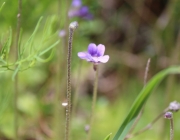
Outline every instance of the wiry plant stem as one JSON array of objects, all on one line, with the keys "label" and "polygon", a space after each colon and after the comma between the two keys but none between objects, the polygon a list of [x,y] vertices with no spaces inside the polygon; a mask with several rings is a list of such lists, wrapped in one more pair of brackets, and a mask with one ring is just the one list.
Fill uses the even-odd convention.
[{"label": "wiry plant stem", "polygon": [[173,140],[174,138],[174,126],[173,119],[174,118],[170,119],[170,140]]},{"label": "wiry plant stem", "polygon": [[93,96],[92,104],[92,108],[91,113],[90,122],[89,127],[90,125],[89,129],[90,128],[88,132],[87,140],[90,140],[91,139],[92,131],[93,122],[94,122],[95,108],[97,98],[97,94],[98,80],[98,74],[99,70],[98,65],[95,65],[94,69],[96,72],[94,83]]},{"label": "wiry plant stem", "polygon": [[[14,85],[14,126],[15,140],[19,140],[18,129],[18,107],[17,109],[18,95],[19,91],[18,86],[18,73],[15,78]],[[16,36],[15,53],[16,60],[18,59],[18,55],[19,41],[20,32],[21,22],[22,4],[22,0],[18,0],[18,8],[17,23],[17,32]]]},{"label": "wiry plant stem", "polygon": [[174,130],[173,117],[173,113],[171,112],[165,112],[164,114],[164,118],[171,120],[170,121],[170,140],[173,140],[174,138]]},{"label": "wiry plant stem", "polygon": [[125,139],[126,140],[134,137],[140,134],[141,134],[146,131],[150,129],[151,129],[152,125],[160,119],[164,114],[166,112],[170,109],[168,108],[167,108],[162,112],[150,123],[144,127],[144,128],[137,132],[131,135],[127,135]]},{"label": "wiry plant stem", "polygon": [[[125,139],[128,139],[134,129],[139,121],[142,115],[144,110],[144,105],[142,109],[143,110],[141,110],[136,119],[128,134]],[[146,86],[148,74],[150,65],[150,60],[152,59],[149,58],[146,65],[144,76],[144,88]]]},{"label": "wiry plant stem", "polygon": [[71,107],[71,60],[72,50],[73,34],[75,30],[78,26],[78,23],[76,22],[72,22],[71,24],[70,22],[69,29],[69,36],[68,47],[67,62],[67,99],[68,105],[66,109],[66,118],[65,133],[65,140],[69,140],[70,128],[69,129],[70,125],[70,121]]},{"label": "wiry plant stem", "polygon": [[148,74],[151,60],[150,57],[147,62],[144,76],[144,88],[146,86]]}]

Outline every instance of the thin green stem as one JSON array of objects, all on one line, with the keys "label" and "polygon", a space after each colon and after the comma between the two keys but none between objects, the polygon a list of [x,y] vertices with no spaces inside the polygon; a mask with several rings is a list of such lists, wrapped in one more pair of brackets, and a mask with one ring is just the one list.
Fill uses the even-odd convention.
[{"label": "thin green stem", "polygon": [[144,128],[137,132],[131,135],[127,135],[125,139],[126,140],[134,137],[140,134],[141,134],[146,131],[152,128],[153,124],[159,120],[164,114],[165,112],[169,111],[169,108],[167,108],[162,112],[150,123],[144,127]]},{"label": "thin green stem", "polygon": [[72,49],[73,35],[75,30],[78,26],[78,23],[76,22],[72,22],[71,24],[70,22],[69,29],[69,36],[68,47],[67,62],[67,94],[66,92],[67,96],[67,99],[68,105],[66,109],[66,117],[65,132],[65,140],[69,140],[70,130],[70,125],[71,109],[71,63]]},{"label": "thin green stem", "polygon": [[[18,129],[19,128],[18,123],[18,109],[17,105],[18,99],[19,90],[18,85],[19,82],[18,77],[18,73],[15,78],[14,85],[14,130],[15,140],[19,140]],[[17,23],[17,33],[16,37],[15,52],[16,60],[18,60],[19,50],[18,51],[19,45],[19,40],[20,32],[21,22],[22,4],[22,0],[18,0],[18,8]]]},{"label": "thin green stem", "polygon": [[99,69],[97,64],[95,68],[96,72],[94,83],[93,95],[92,106],[91,115],[90,119],[90,123],[89,127],[90,125],[89,129],[90,128],[88,132],[87,140],[90,140],[91,139],[92,131],[93,124],[94,120],[95,111],[95,107],[97,98],[97,94],[98,80],[98,75]]},{"label": "thin green stem", "polygon": [[164,118],[170,120],[170,140],[174,140],[174,130],[173,117],[173,113],[171,112],[165,112],[164,114]]},{"label": "thin green stem", "polygon": [[170,140],[173,140],[174,138],[174,129],[173,116],[171,120],[170,118]]}]

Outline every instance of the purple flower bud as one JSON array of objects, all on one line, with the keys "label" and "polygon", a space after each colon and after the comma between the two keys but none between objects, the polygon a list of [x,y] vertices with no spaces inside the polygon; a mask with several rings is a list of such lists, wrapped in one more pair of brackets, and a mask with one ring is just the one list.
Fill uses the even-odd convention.
[{"label": "purple flower bud", "polygon": [[88,133],[90,129],[90,126],[89,125],[85,125],[85,131]]},{"label": "purple flower bud", "polygon": [[75,17],[80,17],[85,19],[90,20],[94,17],[93,16],[89,11],[89,8],[86,6],[82,6],[82,4],[81,0],[73,0],[72,3],[72,5],[68,13],[68,15],[70,18]]},{"label": "purple flower bud", "polygon": [[170,103],[169,106],[169,110],[177,112],[175,111],[178,111],[180,108],[180,103],[176,102],[178,101],[174,101]]},{"label": "purple flower bud", "polygon": [[93,19],[93,15],[89,12],[89,8],[86,6],[84,6],[80,8],[78,14],[77,13],[78,16],[83,18],[89,20]]},{"label": "purple flower bud", "polygon": [[81,0],[73,0],[72,3],[72,7],[81,7],[82,5],[82,4]]},{"label": "purple flower bud", "polygon": [[59,33],[59,37],[63,37],[66,36],[66,31],[64,30],[60,30]]},{"label": "purple flower bud", "polygon": [[172,119],[173,117],[173,113],[171,112],[167,112],[164,114],[164,118],[168,119]]},{"label": "purple flower bud", "polygon": [[100,43],[97,47],[96,44],[92,43],[90,43],[88,47],[88,48],[87,52],[80,52],[78,53],[78,57],[81,57],[79,58],[84,59],[88,61],[89,62],[91,62],[95,64],[96,65],[100,63],[106,63],[109,59],[109,55],[104,55],[105,50],[105,46],[101,44]]}]

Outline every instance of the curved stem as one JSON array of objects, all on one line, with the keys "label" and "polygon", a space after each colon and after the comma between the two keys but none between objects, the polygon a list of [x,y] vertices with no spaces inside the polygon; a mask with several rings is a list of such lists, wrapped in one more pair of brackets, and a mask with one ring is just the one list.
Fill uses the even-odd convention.
[{"label": "curved stem", "polygon": [[126,140],[134,137],[140,134],[141,134],[146,131],[150,129],[151,129],[152,125],[160,119],[164,114],[166,112],[170,109],[168,108],[167,108],[157,116],[152,122],[147,125],[142,129],[135,133],[131,135],[127,135],[125,139]]}]

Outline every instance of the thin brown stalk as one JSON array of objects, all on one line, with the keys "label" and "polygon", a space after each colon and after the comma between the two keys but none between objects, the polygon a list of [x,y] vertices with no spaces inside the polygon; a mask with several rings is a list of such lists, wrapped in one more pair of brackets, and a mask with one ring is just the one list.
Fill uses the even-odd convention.
[{"label": "thin brown stalk", "polygon": [[[132,131],[134,130],[142,115],[144,111],[144,105],[142,109],[143,110],[141,110],[136,119],[134,123],[129,132],[126,138],[126,139],[130,138],[128,136],[131,135]],[[150,64],[151,59],[149,58],[146,65],[144,77],[144,88],[146,86],[148,74],[149,70]]]},{"label": "thin brown stalk", "polygon": [[65,132],[65,140],[69,140],[70,130],[70,125],[71,109],[71,61],[72,49],[73,35],[75,30],[78,26],[78,23],[76,22],[72,22],[71,24],[70,22],[69,29],[69,36],[68,47],[67,62],[67,94],[66,92],[67,96],[67,100],[68,104],[66,110],[66,117]]}]

